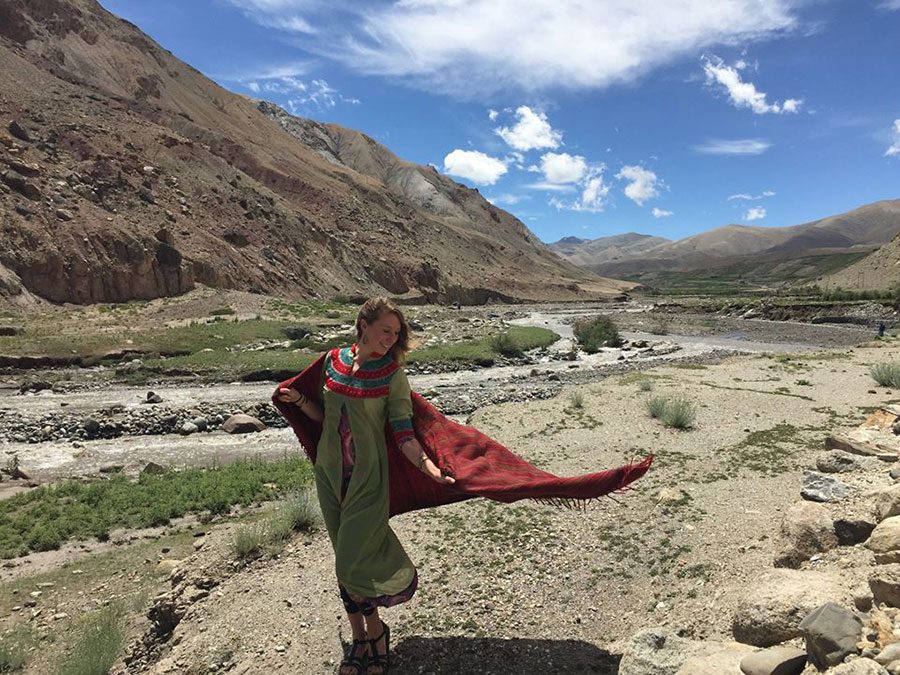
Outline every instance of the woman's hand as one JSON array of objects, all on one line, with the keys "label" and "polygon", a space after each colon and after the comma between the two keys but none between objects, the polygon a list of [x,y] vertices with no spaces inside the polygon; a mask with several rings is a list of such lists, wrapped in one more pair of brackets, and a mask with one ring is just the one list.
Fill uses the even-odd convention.
[{"label": "woman's hand", "polygon": [[429,459],[425,459],[422,470],[433,480],[438,483],[451,485],[456,482],[454,478],[448,475],[443,474],[441,470]]},{"label": "woman's hand", "polygon": [[277,399],[281,402],[295,404],[303,398],[305,397],[296,390],[289,388],[280,388],[277,394]]}]

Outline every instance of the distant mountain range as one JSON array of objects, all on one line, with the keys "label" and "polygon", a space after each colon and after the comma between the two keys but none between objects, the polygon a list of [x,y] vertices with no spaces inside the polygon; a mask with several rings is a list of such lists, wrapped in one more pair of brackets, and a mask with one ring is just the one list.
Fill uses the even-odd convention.
[{"label": "distant mountain range", "polygon": [[[842,214],[791,227],[769,228],[740,225],[728,225],[675,241],[670,241],[632,233],[588,241],[567,238],[550,245],[551,249],[573,262],[601,275],[639,279],[645,275],[666,271],[687,271],[741,265],[752,277],[752,267],[746,267],[747,260],[757,261],[771,270],[771,261],[845,253],[867,253],[892,240],[900,231],[900,200],[886,200],[863,206]],[[814,277],[817,271],[813,266],[807,273]]]},{"label": "distant mountain range", "polygon": [[0,299],[23,304],[30,297],[73,303],[116,302],[184,293],[199,284],[307,299],[389,293],[409,300],[482,302],[488,299],[577,300],[617,293],[633,284],[604,279],[555,255],[518,219],[430,167],[405,162],[361,132],[293,117],[279,107],[228,92],[167,52],[131,24],[112,15],[93,0],[1,0],[0,9],[0,204],[4,219],[0,235]]}]

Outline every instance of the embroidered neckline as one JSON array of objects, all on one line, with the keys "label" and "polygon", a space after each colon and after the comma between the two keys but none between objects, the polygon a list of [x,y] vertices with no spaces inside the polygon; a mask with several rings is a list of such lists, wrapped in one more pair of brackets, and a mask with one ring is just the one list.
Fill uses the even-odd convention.
[{"label": "embroidered neckline", "polygon": [[[369,358],[358,367],[357,374],[361,371],[371,371],[380,370],[394,362],[388,354],[382,355],[373,352]],[[355,344],[347,348],[341,349],[339,355],[342,362],[345,365],[352,371],[353,361],[359,347]]]}]

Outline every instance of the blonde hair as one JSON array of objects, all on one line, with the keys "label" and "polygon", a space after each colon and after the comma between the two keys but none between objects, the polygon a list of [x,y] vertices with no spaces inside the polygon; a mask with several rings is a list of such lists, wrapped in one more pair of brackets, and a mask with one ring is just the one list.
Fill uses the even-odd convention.
[{"label": "blonde hair", "polygon": [[388,353],[394,362],[403,365],[406,360],[406,356],[410,349],[410,331],[409,326],[401,310],[387,297],[379,296],[368,299],[360,308],[356,320],[357,341],[362,338],[362,328],[361,323],[364,319],[369,326],[380,318],[387,312],[394,314],[400,322],[400,330],[397,340]]}]

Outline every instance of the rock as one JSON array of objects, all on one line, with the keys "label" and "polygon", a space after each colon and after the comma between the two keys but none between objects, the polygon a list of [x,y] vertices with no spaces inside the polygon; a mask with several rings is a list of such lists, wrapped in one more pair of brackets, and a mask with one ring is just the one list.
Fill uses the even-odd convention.
[{"label": "rock", "polygon": [[123,471],[125,465],[119,464],[110,464],[99,467],[99,472],[105,474],[115,473],[119,473]]},{"label": "rock", "polygon": [[876,456],[881,453],[876,448],[866,443],[861,442],[842,435],[831,435],[826,438],[825,444],[825,448],[829,450],[841,450],[852,454],[866,456]]},{"label": "rock", "polygon": [[840,481],[832,477],[822,474],[814,472],[807,472],[804,476],[801,496],[805,499],[818,502],[834,502],[842,500],[847,497],[847,486]]},{"label": "rock", "polygon": [[92,436],[98,433],[101,425],[99,421],[91,418],[87,418],[82,424],[82,427],[88,436]]},{"label": "rock", "polygon": [[655,501],[658,503],[671,503],[680,501],[683,496],[680,490],[676,490],[671,488],[660,488],[655,495]]},{"label": "rock", "polygon": [[9,133],[16,138],[28,142],[32,141],[30,135],[24,127],[20,123],[13,119],[8,126]]},{"label": "rock", "polygon": [[208,427],[208,421],[205,417],[201,416],[197,416],[191,419],[191,423],[195,425],[199,431],[206,431]]},{"label": "rock", "polygon": [[151,391],[147,393],[145,402],[154,404],[157,403],[161,403],[163,400],[161,396],[154,392]]},{"label": "rock", "polygon": [[865,612],[869,611],[872,607],[873,603],[873,595],[868,584],[860,584],[853,589],[852,594],[853,605],[860,611]]},{"label": "rock", "polygon": [[181,561],[176,559],[163,559],[156,565],[155,572],[158,574],[164,574],[169,575],[179,564],[180,566]]},{"label": "rock", "polygon": [[843,546],[851,546],[866,541],[869,537],[874,529],[876,524],[870,520],[865,518],[851,518],[840,518],[834,521],[834,531],[837,537],[839,544]]},{"label": "rock", "polygon": [[896,435],[900,435],[900,418],[899,418],[893,422],[891,426],[891,431]]},{"label": "rock", "polygon": [[879,522],[887,518],[900,515],[900,485],[892,485],[877,491],[872,494],[875,513],[876,517]]},{"label": "rock", "polygon": [[900,467],[896,467],[892,469],[891,469],[889,473],[890,478],[895,480],[899,478],[900,478]]},{"label": "rock", "polygon": [[185,422],[181,427],[179,431],[180,435],[189,435],[195,433],[199,431],[199,427],[195,424],[191,422]]},{"label": "rock", "polygon": [[806,651],[792,647],[776,647],[770,649],[759,651],[744,657],[739,664],[741,671],[745,675],[799,675],[803,670],[807,661]]},{"label": "rock", "polygon": [[740,642],[761,647],[773,646],[800,635],[799,623],[813,610],[828,602],[841,602],[848,598],[849,594],[842,584],[840,575],[826,572],[804,571],[780,568],[762,574],[747,587],[744,597],[740,599],[732,621],[732,631],[735,638]]},{"label": "rock", "polygon": [[847,656],[858,652],[857,645],[862,632],[862,622],[854,613],[835,603],[826,603],[815,610],[802,621],[800,627],[811,663],[821,670],[837,665]]},{"label": "rock", "polygon": [[20,465],[15,464],[11,472],[11,478],[15,480],[25,480],[27,481],[32,480],[32,473]]},{"label": "rock", "polygon": [[[641,631],[630,638],[621,647],[623,655],[618,668],[618,675],[672,675],[685,672],[680,669],[689,658],[707,656],[722,650],[722,643],[708,642],[696,642],[679,637],[664,627],[656,627]],[[702,675],[698,671],[691,675]],[[715,675],[721,675],[720,671]]]},{"label": "rock", "polygon": [[222,425],[222,429],[228,433],[232,434],[239,433],[250,433],[264,430],[267,427],[259,420],[246,414],[236,414],[230,416]]},{"label": "rock", "polygon": [[29,199],[33,201],[39,201],[42,197],[40,189],[33,183],[20,174],[12,170],[8,170],[0,174],[0,178],[6,185],[22,194]]},{"label": "rock", "polygon": [[155,204],[155,198],[151,190],[144,186],[141,186],[138,191],[139,197],[144,201],[150,204]]},{"label": "rock", "polygon": [[688,656],[680,668],[676,671],[675,675],[712,675],[735,674],[739,673],[739,666],[743,658],[752,653],[753,647],[737,643],[721,644],[721,648],[713,654]]},{"label": "rock", "polygon": [[61,220],[66,221],[70,221],[75,217],[70,211],[61,208],[56,210],[55,215]]},{"label": "rock", "polygon": [[140,473],[145,474],[158,475],[166,473],[168,469],[164,466],[154,462],[150,461],[145,466]]},{"label": "rock", "polygon": [[900,516],[894,516],[884,520],[875,527],[871,535],[866,543],[866,547],[873,551],[876,563],[887,563],[900,562]]},{"label": "rock", "polygon": [[900,642],[895,642],[884,647],[880,653],[873,658],[878,663],[885,666],[895,661],[900,660]]},{"label": "rock", "polygon": [[900,607],[900,564],[887,564],[876,567],[869,573],[868,584],[871,591],[873,601],[876,603],[882,603],[894,607]]},{"label": "rock", "polygon": [[859,658],[845,664],[841,664],[829,672],[829,675],[889,675],[888,671],[882,666],[873,660],[866,658]]},{"label": "rock", "polygon": [[861,463],[851,454],[838,450],[834,450],[821,454],[816,460],[816,468],[823,473],[843,473],[858,470],[862,468]]},{"label": "rock", "polygon": [[779,540],[776,546],[775,567],[786,567],[797,568],[814,554],[830,550],[838,546],[838,539],[829,512],[820,504],[804,501],[792,505],[787,509],[781,524]]}]

